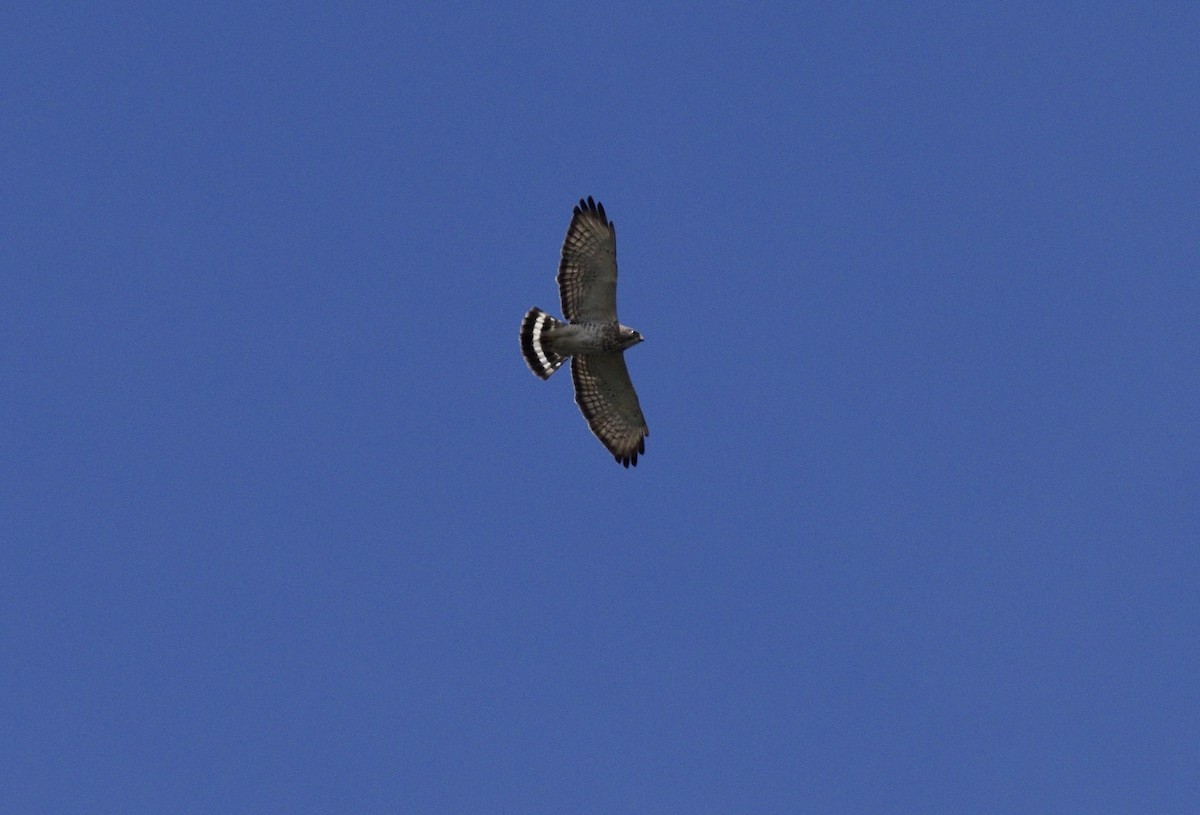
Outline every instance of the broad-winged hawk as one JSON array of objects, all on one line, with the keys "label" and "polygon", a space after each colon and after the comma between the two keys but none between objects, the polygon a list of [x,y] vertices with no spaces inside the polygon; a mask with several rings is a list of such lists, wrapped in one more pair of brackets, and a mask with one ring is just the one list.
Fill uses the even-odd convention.
[{"label": "broad-winged hawk", "polygon": [[640,333],[618,322],[616,310],[616,228],[606,217],[604,208],[590,197],[577,204],[563,244],[557,280],[566,324],[535,307],[525,315],[520,330],[522,356],[535,375],[546,380],[570,357],[576,400],[593,433],[624,467],[636,466],[638,455],[643,453],[648,429],[624,360],[623,351],[644,340]]}]

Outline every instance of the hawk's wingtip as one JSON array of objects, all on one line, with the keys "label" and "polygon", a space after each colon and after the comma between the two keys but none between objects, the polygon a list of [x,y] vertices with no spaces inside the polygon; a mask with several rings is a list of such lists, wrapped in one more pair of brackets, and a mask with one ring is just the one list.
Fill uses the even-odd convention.
[{"label": "hawk's wingtip", "polygon": [[578,205],[573,208],[576,215],[581,215],[585,212],[597,215],[606,222],[608,220],[602,203],[596,202],[590,194],[587,198],[581,198]]}]

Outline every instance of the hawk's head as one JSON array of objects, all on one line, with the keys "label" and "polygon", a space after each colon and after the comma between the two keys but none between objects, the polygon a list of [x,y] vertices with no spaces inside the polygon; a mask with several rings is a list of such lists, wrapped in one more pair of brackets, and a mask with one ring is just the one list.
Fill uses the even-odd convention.
[{"label": "hawk's head", "polygon": [[625,350],[643,341],[644,337],[637,331],[624,325],[619,325],[618,329],[619,335],[619,342],[621,350]]}]

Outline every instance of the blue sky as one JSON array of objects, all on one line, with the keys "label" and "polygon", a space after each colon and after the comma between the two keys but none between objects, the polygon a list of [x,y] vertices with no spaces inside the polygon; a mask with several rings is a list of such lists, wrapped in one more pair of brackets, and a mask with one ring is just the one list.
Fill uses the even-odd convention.
[{"label": "blue sky", "polygon": [[[1200,338],[1200,13],[1193,4],[757,4],[750,7],[451,3],[433,7],[267,4],[9,4],[0,14],[1,530],[0,808],[7,812],[1192,812],[1200,792],[1199,347]],[[572,204],[593,194],[619,226],[620,317],[648,338],[626,355],[652,433],[636,470],[619,468],[587,430],[564,373],[540,383],[521,362],[516,327],[533,304],[561,314],[553,279]]]}]

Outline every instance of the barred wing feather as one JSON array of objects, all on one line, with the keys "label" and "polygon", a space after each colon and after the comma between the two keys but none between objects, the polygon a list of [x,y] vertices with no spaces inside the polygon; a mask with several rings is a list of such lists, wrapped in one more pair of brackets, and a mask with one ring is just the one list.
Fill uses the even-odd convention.
[{"label": "barred wing feather", "polygon": [[624,360],[623,352],[580,355],[572,357],[572,373],[577,403],[594,434],[614,456],[617,461],[627,467],[637,464],[638,454],[643,453],[648,429]]},{"label": "barred wing feather", "polygon": [[559,287],[564,316],[569,322],[604,321],[617,321],[616,280],[617,276],[615,227],[607,218],[602,204],[596,204],[590,196],[574,208],[573,217],[564,241],[557,280]]}]

